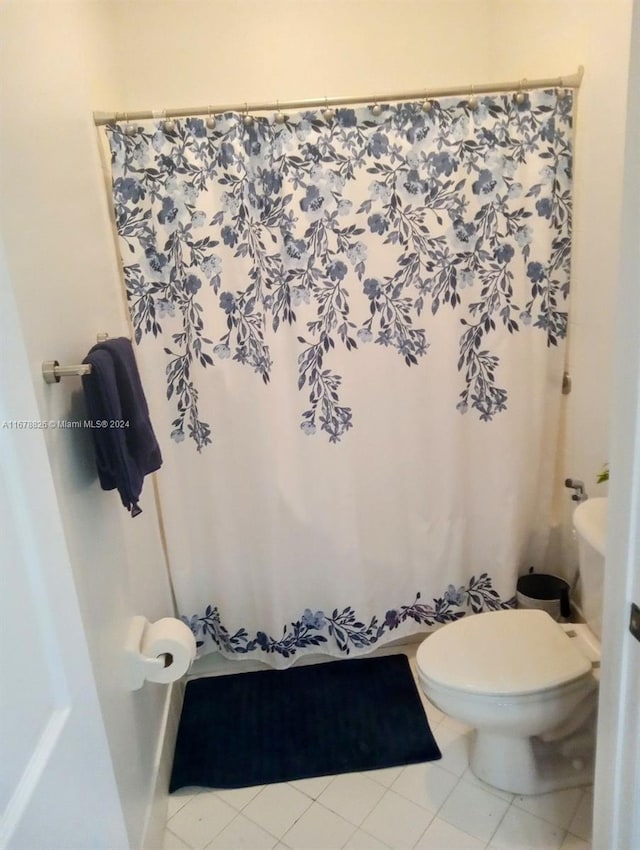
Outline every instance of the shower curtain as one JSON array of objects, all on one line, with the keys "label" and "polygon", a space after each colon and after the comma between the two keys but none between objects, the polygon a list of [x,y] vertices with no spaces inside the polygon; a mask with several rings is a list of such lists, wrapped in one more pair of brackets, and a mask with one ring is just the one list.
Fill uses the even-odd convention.
[{"label": "shower curtain", "polygon": [[282,668],[303,654],[359,655],[383,643],[472,613],[511,606],[518,573],[543,562],[549,532],[567,318],[571,213],[571,94],[562,89],[468,99],[453,98],[262,117],[228,113],[215,118],[111,124],[107,129],[112,154],[113,198],[125,282],[139,364],[165,463],[158,479],[172,577],[181,614],[194,632],[202,654],[216,649],[229,657],[255,657]]}]

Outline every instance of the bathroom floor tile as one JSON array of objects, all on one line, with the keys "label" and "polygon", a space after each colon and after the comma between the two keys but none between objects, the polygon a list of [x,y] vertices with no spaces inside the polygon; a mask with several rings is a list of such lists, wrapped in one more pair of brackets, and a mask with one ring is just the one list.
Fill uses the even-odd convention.
[{"label": "bathroom floor tile", "polygon": [[311,799],[287,783],[266,785],[247,805],[243,810],[244,815],[278,838],[282,838],[302,814],[312,803]]},{"label": "bathroom floor tile", "polygon": [[316,777],[292,781],[289,784],[312,799],[317,799],[331,782],[334,778],[333,774],[328,776]]},{"label": "bathroom floor tile", "polygon": [[389,847],[370,834],[358,829],[351,837],[344,847],[344,850],[390,850]]},{"label": "bathroom floor tile", "polygon": [[460,777],[468,767],[469,755],[470,733],[463,733],[446,726],[440,722],[435,734],[436,741],[442,753],[442,759],[437,762],[439,766]]},{"label": "bathroom floor tile", "polygon": [[568,832],[560,849],[561,850],[591,850],[591,845],[589,842],[569,833]]},{"label": "bathroom floor tile", "polygon": [[575,813],[579,802],[583,795],[583,789],[575,788],[537,795],[516,796],[513,802],[514,806],[530,813],[554,825],[567,829]]},{"label": "bathroom floor tile", "polygon": [[363,775],[383,785],[384,787],[389,788],[398,777],[402,771],[404,767],[393,767],[389,768],[377,769],[363,772]]},{"label": "bathroom floor tile", "polygon": [[216,790],[217,796],[224,802],[230,805],[238,811],[242,810],[265,786],[260,785],[234,789],[220,789]]},{"label": "bathroom floor tile", "polygon": [[302,815],[283,837],[283,841],[294,850],[340,850],[355,830],[355,825],[329,810],[316,801]]},{"label": "bathroom floor tile", "polygon": [[433,813],[426,810],[398,794],[392,790],[388,790],[375,808],[362,823],[361,828],[375,837],[394,850],[409,850],[414,846],[433,818]]},{"label": "bathroom floor tile", "polygon": [[514,806],[511,806],[504,817],[486,850],[560,850],[561,845],[565,834],[564,830]]},{"label": "bathroom floor tile", "polygon": [[458,784],[439,811],[438,816],[456,828],[486,843],[494,833],[509,807],[509,803],[477,786],[462,779]]},{"label": "bathroom floor tile", "polygon": [[374,808],[383,796],[385,792],[384,786],[367,777],[363,772],[359,774],[345,774],[335,777],[318,799],[318,802],[356,826],[360,825],[364,819]]},{"label": "bathroom floor tile", "polygon": [[162,850],[190,850],[189,846],[177,836],[168,829],[165,829],[164,836],[163,846]]},{"label": "bathroom floor tile", "polygon": [[221,831],[211,844],[207,846],[206,850],[271,850],[278,843],[278,839],[244,816],[240,813],[230,824]]},{"label": "bathroom floor tile", "polygon": [[439,762],[428,762],[405,767],[392,786],[392,790],[429,811],[435,813],[444,802],[458,782],[458,777],[452,773],[439,766]]},{"label": "bathroom floor tile", "polygon": [[593,788],[589,787],[584,793],[582,798],[568,827],[568,832],[588,841],[591,841],[592,829],[593,807]]},{"label": "bathroom floor tile", "polygon": [[217,836],[237,814],[236,810],[218,798],[215,792],[201,792],[195,796],[178,811],[168,822],[168,828],[194,850],[201,850]]},{"label": "bathroom floor tile", "polygon": [[435,818],[426,831],[415,846],[414,850],[485,850],[485,841],[475,838],[451,825],[440,818]]},{"label": "bathroom floor tile", "polygon": [[[446,716],[428,701],[417,686],[443,758],[434,762],[334,776],[324,776],[273,785],[227,790],[186,788],[170,796],[163,850],[590,850],[593,789],[571,789],[538,796],[521,796],[498,790],[476,778],[469,768],[469,747],[473,733],[464,725]],[[415,647],[406,649],[415,675]]]},{"label": "bathroom floor tile", "polygon": [[462,779],[494,795],[499,797],[509,803],[513,802],[515,795],[512,793],[494,787],[476,777],[469,767],[467,768],[462,777]]},{"label": "bathroom floor tile", "polygon": [[167,818],[169,819],[175,814],[201,790],[200,788],[185,788],[168,795],[167,810]]}]

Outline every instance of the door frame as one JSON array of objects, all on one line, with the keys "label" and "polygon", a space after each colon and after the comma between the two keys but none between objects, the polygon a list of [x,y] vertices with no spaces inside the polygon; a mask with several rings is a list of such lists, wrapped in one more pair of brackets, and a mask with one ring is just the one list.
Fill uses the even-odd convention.
[{"label": "door frame", "polygon": [[621,237],[621,258],[615,330],[616,342],[610,458],[612,474],[609,495],[609,512],[604,593],[602,663],[595,781],[593,850],[640,847],[640,740],[640,643],[631,636],[628,628],[631,602],[640,603],[640,162],[636,143],[640,136],[640,0],[634,0],[632,21]]}]

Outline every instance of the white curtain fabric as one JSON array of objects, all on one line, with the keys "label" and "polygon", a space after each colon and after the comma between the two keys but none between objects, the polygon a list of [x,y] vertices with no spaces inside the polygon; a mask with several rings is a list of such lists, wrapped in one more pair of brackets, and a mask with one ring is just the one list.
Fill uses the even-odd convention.
[{"label": "white curtain fabric", "polygon": [[542,566],[548,540],[567,319],[571,194],[571,94],[550,89],[531,93],[520,104],[514,95],[384,105],[379,116],[367,108],[297,113],[280,124],[269,117],[218,116],[215,125],[200,118],[109,126],[115,211],[138,360],[164,461],[159,483],[172,575],[181,614],[195,632],[202,654],[215,649],[230,657],[253,656],[282,668],[307,652],[354,657],[386,641],[475,612],[512,604],[517,575],[531,565]]}]

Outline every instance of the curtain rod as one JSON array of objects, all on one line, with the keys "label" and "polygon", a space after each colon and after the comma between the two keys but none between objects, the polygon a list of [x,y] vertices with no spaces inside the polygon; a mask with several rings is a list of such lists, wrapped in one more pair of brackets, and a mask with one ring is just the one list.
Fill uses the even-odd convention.
[{"label": "curtain rod", "polygon": [[579,88],[584,74],[584,67],[580,65],[576,73],[566,76],[531,80],[523,79],[511,82],[493,83],[437,89],[422,89],[417,91],[364,96],[350,96],[287,101],[240,103],[226,105],[186,107],[158,111],[146,110],[134,112],[123,112],[109,113],[97,111],[93,113],[94,123],[99,126],[122,121],[186,117],[200,115],[212,115],[230,112],[248,113],[307,109],[368,103],[375,104],[393,101],[418,100],[451,96],[472,96],[481,94],[547,88]]}]

